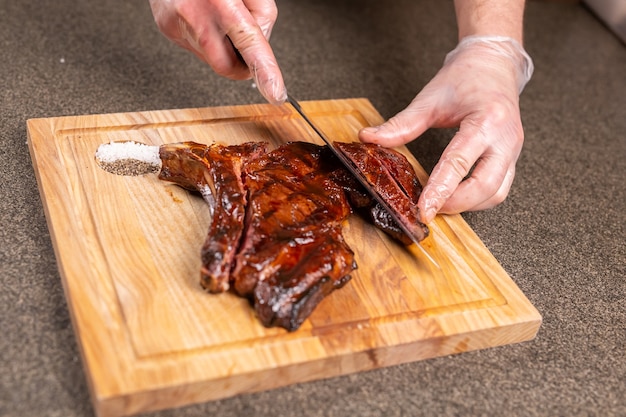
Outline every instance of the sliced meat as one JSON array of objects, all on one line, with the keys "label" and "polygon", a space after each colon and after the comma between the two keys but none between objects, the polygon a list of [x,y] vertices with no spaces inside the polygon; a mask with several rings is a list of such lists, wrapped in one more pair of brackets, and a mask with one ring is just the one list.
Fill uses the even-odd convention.
[{"label": "sliced meat", "polygon": [[213,293],[229,290],[230,272],[243,230],[246,205],[246,192],[242,180],[242,169],[246,162],[253,160],[266,153],[267,144],[253,142],[240,145],[227,146],[215,145],[208,146],[190,142],[178,144],[164,145],[160,148],[162,168],[158,178],[173,182],[186,188],[200,192],[209,206],[211,213],[211,222],[208,235],[201,249],[202,268],[201,273],[201,286]]},{"label": "sliced meat", "polygon": [[[334,142],[335,147],[343,153],[364,175],[368,182],[391,208],[406,227],[422,240],[429,235],[429,228],[421,222],[417,203],[422,190],[413,167],[404,155],[394,150],[374,144]],[[392,218],[377,202],[370,210],[371,219],[379,227],[395,238],[408,245],[412,242],[402,231]]]},{"label": "sliced meat", "polygon": [[235,292],[251,299],[262,323],[267,326],[280,326],[292,330],[297,329],[318,303],[331,291],[342,286],[349,278],[350,272],[356,268],[353,253],[344,241],[341,231],[341,224],[352,211],[341,187],[330,178],[329,174],[337,167],[327,148],[304,142],[295,142],[280,147],[246,166],[245,184],[249,193],[248,209],[246,217],[246,230],[232,275]]}]

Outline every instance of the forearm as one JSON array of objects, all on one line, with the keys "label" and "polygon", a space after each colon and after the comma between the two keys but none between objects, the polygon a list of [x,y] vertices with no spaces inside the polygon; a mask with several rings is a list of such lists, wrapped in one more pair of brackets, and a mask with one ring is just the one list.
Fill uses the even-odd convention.
[{"label": "forearm", "polygon": [[524,0],[455,0],[455,7],[458,29],[459,40],[467,36],[480,35],[490,35],[510,37],[517,40],[521,45],[523,36],[523,26]]}]

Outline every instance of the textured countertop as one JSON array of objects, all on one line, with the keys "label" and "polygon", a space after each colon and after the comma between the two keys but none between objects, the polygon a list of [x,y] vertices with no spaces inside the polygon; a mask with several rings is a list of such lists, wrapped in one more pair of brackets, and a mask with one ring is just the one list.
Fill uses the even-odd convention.
[{"label": "textured countertop", "polygon": [[[511,194],[501,207],[463,215],[544,318],[536,340],[304,384],[151,414],[157,416],[466,416],[470,415],[601,416],[626,415],[626,185],[626,47],[583,6],[530,1],[526,9],[526,48],[535,60],[536,70],[521,99],[526,141]],[[248,82],[222,80],[190,54],[169,43],[156,29],[146,1],[123,2],[108,0],[98,2],[5,0],[0,15],[1,60],[0,189],[0,416],[92,416],[93,412],[26,142],[26,122],[28,118],[255,103],[263,100]],[[389,2],[340,0],[304,1],[278,1],[280,16],[271,39],[291,92],[301,100],[367,97],[385,118],[404,108],[441,65],[445,53],[455,46],[456,34],[452,2],[406,0]],[[429,131],[409,146],[419,161],[430,171],[452,133],[448,130]]]}]

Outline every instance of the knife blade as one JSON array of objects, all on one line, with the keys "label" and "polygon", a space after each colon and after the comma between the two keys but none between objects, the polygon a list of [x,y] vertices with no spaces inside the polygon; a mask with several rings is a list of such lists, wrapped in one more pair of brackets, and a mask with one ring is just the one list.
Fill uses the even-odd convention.
[{"label": "knife blade", "polygon": [[417,236],[405,225],[397,214],[374,188],[370,185],[365,176],[341,151],[337,149],[318,127],[312,121],[306,114],[297,100],[288,94],[286,99],[296,111],[305,121],[308,125],[322,140],[345,167],[359,182],[364,188],[390,216],[398,226],[411,240],[428,260],[439,269],[441,269],[439,265],[427,251],[422,246]]}]

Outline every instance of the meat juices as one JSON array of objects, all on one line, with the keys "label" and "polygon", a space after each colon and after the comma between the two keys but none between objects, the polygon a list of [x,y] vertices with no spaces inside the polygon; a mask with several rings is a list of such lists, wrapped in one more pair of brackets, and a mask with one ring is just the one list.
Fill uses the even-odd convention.
[{"label": "meat juices", "polygon": [[[201,286],[211,292],[216,293],[230,290],[250,300],[262,324],[267,327],[279,326],[291,331],[297,330],[323,298],[346,283],[357,266],[352,252],[342,236],[342,223],[355,209],[369,213],[373,223],[400,240],[403,235],[391,219],[385,217],[378,206],[326,147],[304,142],[291,142],[267,153],[267,144],[252,142],[234,146],[204,145],[191,142],[160,146],[162,167],[159,178],[201,193],[211,210],[211,226],[201,252],[202,259]],[[345,153],[372,164],[380,177],[405,178],[388,193],[390,203],[411,211],[405,215],[410,219],[418,218],[411,205],[421,190],[411,166],[403,156],[393,151],[382,151],[357,143],[343,148]],[[388,179],[374,181],[375,187],[389,187]],[[410,181],[411,176],[405,165],[409,167],[415,181]]]}]

